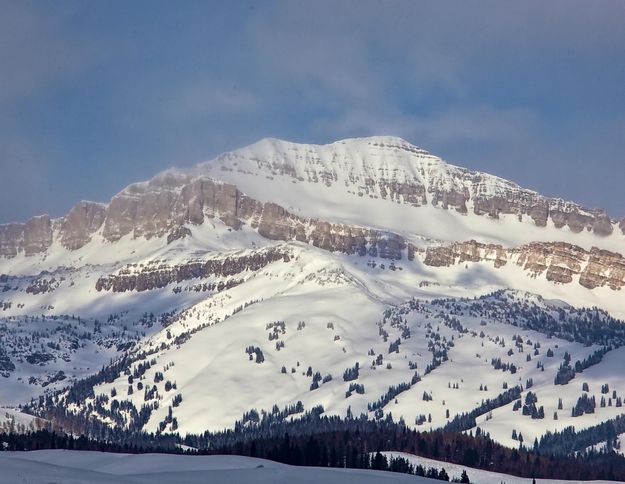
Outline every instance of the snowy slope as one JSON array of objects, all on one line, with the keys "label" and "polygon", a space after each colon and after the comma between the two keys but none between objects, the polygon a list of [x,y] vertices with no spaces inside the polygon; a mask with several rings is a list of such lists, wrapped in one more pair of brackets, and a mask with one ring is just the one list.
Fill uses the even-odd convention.
[{"label": "snowy slope", "polygon": [[[418,484],[440,482],[431,479],[388,472],[322,468],[294,467],[262,459],[238,456],[197,456],[150,454],[131,455],[94,452],[64,451],[0,452],[0,462],[4,471],[0,474],[0,483],[13,484],[23,479],[32,484],[59,482],[70,484],[101,483],[197,483],[204,482],[233,484],[253,482],[264,483],[311,483],[326,482],[331,484],[405,482]],[[463,470],[467,470],[471,482],[478,484],[529,484],[531,479],[517,477],[475,469],[407,454],[386,452],[388,456],[401,456],[415,465],[445,469],[452,479],[459,478]],[[537,483],[574,484],[582,482],[593,482],[597,484],[606,484],[612,481],[565,481],[537,479]]]},{"label": "snowy slope", "polygon": [[[485,399],[497,397],[505,388],[533,381],[532,389],[545,409],[545,419],[534,420],[513,410],[512,402],[477,420],[479,426],[505,445],[518,446],[510,437],[512,430],[521,431],[529,444],[547,430],[554,431],[573,424],[580,429],[620,414],[620,407],[598,408],[595,414],[572,418],[569,411],[581,394],[581,381],[592,380],[591,391],[599,397],[599,385],[606,383],[621,396],[625,395],[625,380],[614,374],[612,361],[619,361],[621,349],[616,350],[567,385],[554,387],[554,379],[566,351],[577,362],[601,348],[597,345],[586,346],[522,327],[503,313],[489,314],[478,307],[490,299],[476,301],[449,300],[462,309],[443,310],[460,320],[464,330],[447,326],[440,304],[431,298],[444,295],[445,286],[415,284],[412,296],[419,297],[419,308],[405,312],[398,326],[384,314],[407,298],[407,281],[419,280],[417,274],[408,275],[411,267],[398,262],[394,270],[365,264],[363,259],[336,256],[303,247],[293,250],[289,264],[276,263],[257,273],[245,283],[209,297],[179,314],[168,327],[141,342],[140,348],[149,352],[151,367],[130,382],[127,374],[120,374],[114,381],[95,386],[94,395],[107,395],[106,410],[113,400],[132,402],[137,409],[146,402],[146,389],[155,388],[147,403],[159,402],[144,429],[194,433],[231,427],[250,409],[270,412],[275,404],[281,409],[301,401],[306,411],[320,403],[328,414],[366,413],[373,419],[376,413],[367,407],[386,394],[390,386],[410,383],[417,372],[422,379],[380,406],[384,413],[403,418],[412,428],[443,428],[455,415],[471,411]],[[528,305],[538,311],[555,315],[557,307],[574,315],[573,307],[527,294],[512,292],[511,301]],[[427,368],[433,361],[433,349],[447,348],[447,359],[426,376]],[[516,374],[493,368],[491,361],[494,357],[517,366]],[[358,362],[361,370],[355,382],[344,381],[343,373]],[[249,346],[262,350],[263,361],[259,363],[245,351]],[[352,382],[363,386],[365,392],[346,395]],[[559,397],[565,406],[557,421],[552,419]],[[93,400],[69,407],[78,413]],[[513,310],[507,298],[491,300]],[[136,373],[140,361],[129,366],[129,375]],[[390,351],[390,344],[400,338],[398,351]],[[318,371],[320,378],[317,389],[310,388]],[[519,335],[525,341],[521,347],[512,340]],[[439,338],[454,342],[453,346],[441,344]],[[169,411],[176,420],[175,429],[168,417]],[[424,391],[433,397],[424,402]],[[174,404],[177,396],[182,396],[182,403]],[[177,385],[167,390],[167,382]]]},{"label": "snowy slope", "polygon": [[[486,484],[528,484],[532,482],[532,479],[524,478],[476,469],[470,467],[438,461],[410,454],[399,452],[383,452],[388,457],[401,457],[407,460],[415,466],[420,465],[428,468],[432,467],[441,470],[443,467],[449,475],[451,479],[460,479],[463,471],[466,471],[471,483]],[[614,481],[587,481],[565,480],[543,479],[536,479],[536,483],[553,484],[577,484],[583,482],[593,482],[597,484],[609,483]]]},{"label": "snowy slope", "polygon": [[14,484],[24,482],[31,484],[47,484],[60,481],[65,484],[169,484],[187,483],[244,484],[251,482],[262,484],[318,483],[339,484],[361,483],[372,484],[389,482],[396,483],[426,483],[439,482],[429,479],[387,472],[303,467],[293,467],[262,459],[234,456],[192,456],[151,454],[133,455],[69,451],[37,451],[33,452],[0,452],[0,484]]}]

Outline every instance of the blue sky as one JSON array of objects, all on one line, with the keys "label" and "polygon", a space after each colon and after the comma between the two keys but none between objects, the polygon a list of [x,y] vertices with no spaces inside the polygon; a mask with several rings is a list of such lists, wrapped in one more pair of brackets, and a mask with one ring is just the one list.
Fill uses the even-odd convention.
[{"label": "blue sky", "polygon": [[549,195],[576,200],[590,207],[605,207],[613,217],[625,217],[625,2],[621,1],[430,1],[190,1],[0,1],[0,222],[21,221],[38,213],[61,216],[79,199],[106,201],[130,182],[146,179],[169,166],[189,166],[267,136],[301,142],[324,143],[347,137],[386,134],[400,136],[458,165],[493,173]]}]

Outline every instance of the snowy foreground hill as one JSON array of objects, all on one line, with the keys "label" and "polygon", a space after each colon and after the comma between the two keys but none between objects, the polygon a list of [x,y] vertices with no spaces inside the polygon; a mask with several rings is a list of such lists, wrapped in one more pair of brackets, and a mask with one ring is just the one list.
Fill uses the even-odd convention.
[{"label": "snowy foreground hill", "polygon": [[[252,482],[263,484],[319,483],[336,484],[361,484],[394,483],[433,484],[441,481],[415,476],[408,476],[396,473],[368,470],[295,467],[257,458],[234,456],[193,456],[146,454],[141,455],[111,454],[95,452],[55,451],[33,451],[0,453],[0,463],[3,471],[0,475],[0,484],[11,484],[26,482],[33,484],[47,484],[51,482],[62,482],[66,484],[140,484],[144,483],[157,484],[201,483],[222,484],[246,484]],[[470,481],[482,484],[515,484],[532,483],[531,479],[521,478],[478,470],[468,469]],[[425,463],[429,466],[451,469],[450,479],[459,478],[464,467],[403,455],[414,461],[416,465]],[[575,484],[583,481],[561,481],[536,479],[537,483],[562,483]],[[592,481],[599,484],[610,481]]]},{"label": "snowy foreground hill", "polygon": [[[35,217],[25,223],[0,225],[0,404],[6,407],[0,414],[4,429],[59,425],[76,430],[86,422],[121,429],[183,435],[251,425],[267,416],[290,419],[314,409],[330,415],[402,420],[410,428],[486,433],[506,447],[532,446],[573,425],[577,433],[590,428],[577,450],[620,447],[625,376],[621,370],[625,357],[625,299],[625,222],[568,201],[549,198],[500,178],[456,167],[396,137],[372,137],[318,146],[266,140],[187,170],[169,170],[146,182],[130,185],[107,203],[80,202],[63,218]],[[597,424],[616,421],[616,434],[596,430]],[[40,419],[18,412],[20,403]]]},{"label": "snowy foreground hill", "polygon": [[262,484],[318,483],[339,484],[363,483],[368,484],[387,483],[433,483],[441,481],[386,472],[345,469],[330,469],[294,467],[266,460],[235,456],[186,456],[147,454],[139,455],[110,454],[93,452],[51,451],[26,452],[0,454],[1,469],[0,484],[14,484],[24,482],[31,484],[47,484],[51,482],[61,482],[65,484],[193,484],[197,483],[226,484],[246,484],[252,482]]}]

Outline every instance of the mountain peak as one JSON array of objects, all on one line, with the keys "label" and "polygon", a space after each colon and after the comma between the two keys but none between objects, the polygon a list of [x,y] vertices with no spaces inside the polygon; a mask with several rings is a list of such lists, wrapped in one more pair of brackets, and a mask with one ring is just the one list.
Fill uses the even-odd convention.
[{"label": "mountain peak", "polygon": [[[413,144],[398,136],[382,135],[347,138],[324,144],[317,144],[301,143],[270,137],[262,139],[246,147],[233,151],[237,152],[249,150],[260,151],[295,149],[328,150],[348,150],[363,151],[379,149],[392,149],[405,150],[409,152],[432,156],[429,152]],[[440,158],[436,159],[444,163]]]},{"label": "mountain peak", "polygon": [[240,173],[253,173],[269,175],[285,174],[302,181],[322,178],[328,180],[348,179],[352,182],[371,178],[376,179],[381,177],[404,180],[416,178],[420,179],[429,178],[429,173],[436,170],[451,168],[456,169],[439,158],[399,137],[387,136],[373,136],[361,138],[351,138],[340,140],[327,144],[303,144],[272,138],[265,138],[249,146],[220,155],[216,159],[199,164],[196,168],[196,174],[233,171]]},{"label": "mountain peak", "polygon": [[305,143],[300,143],[279,138],[269,137],[263,138],[247,147],[272,146],[304,146],[319,147],[340,145],[361,146],[376,146],[380,147],[384,146],[395,147],[408,147],[413,149],[422,150],[401,137],[390,135],[373,135],[371,136],[344,138],[328,143],[319,144]]}]

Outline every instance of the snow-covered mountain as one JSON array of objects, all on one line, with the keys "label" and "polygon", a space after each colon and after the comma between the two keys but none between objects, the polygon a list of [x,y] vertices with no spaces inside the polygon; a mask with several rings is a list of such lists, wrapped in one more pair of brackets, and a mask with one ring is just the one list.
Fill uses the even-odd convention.
[{"label": "snow-covered mountain", "polygon": [[[625,282],[625,223],[613,220],[604,212],[544,196],[503,179],[453,166],[397,137],[349,139],[326,145],[304,145],[268,139],[187,170],[169,170],[146,182],[130,185],[105,204],[81,202],[59,220],[40,215],[22,224],[0,225],[0,404],[14,406],[46,392],[53,397],[37,405],[116,426],[163,432],[195,433],[232,427],[242,416],[288,408],[308,410],[321,404],[327,414],[367,413],[373,419],[390,414],[414,427],[474,430],[478,426],[504,445],[518,446],[521,432],[526,443],[573,425],[579,431],[620,415],[625,379],[616,369],[623,357],[625,307],[621,293]],[[7,412],[4,425],[26,417]]]},{"label": "snow-covered mountain", "polygon": [[[0,225],[0,255],[8,257],[46,253],[57,244],[69,250],[80,249],[92,240],[113,242],[129,234],[135,237],[159,237],[186,223],[198,225],[214,215],[224,218],[229,226],[236,228],[247,218],[254,215],[262,218],[266,203],[277,204],[294,216],[378,228],[414,236],[419,235],[442,240],[464,240],[473,235],[517,245],[528,242],[554,240],[572,242],[587,248],[594,244],[619,251],[624,245],[625,222],[617,223],[601,210],[590,210],[571,202],[548,198],[497,177],[456,167],[398,138],[375,137],[340,141],[329,145],[303,145],[267,139],[240,150],[224,154],[191,170],[168,170],[149,181],[130,185],[106,204],[80,201],[65,217],[51,220],[47,215],[35,217],[23,224]],[[455,214],[479,216],[456,217]]]}]

